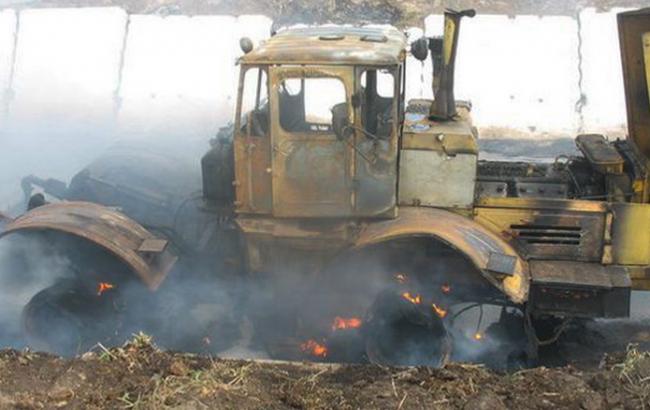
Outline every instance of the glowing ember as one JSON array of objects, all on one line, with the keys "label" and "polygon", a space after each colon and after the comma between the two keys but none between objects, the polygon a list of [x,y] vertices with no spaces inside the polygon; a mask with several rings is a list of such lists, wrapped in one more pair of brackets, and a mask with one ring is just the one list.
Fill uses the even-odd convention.
[{"label": "glowing ember", "polygon": [[354,317],[350,318],[343,318],[336,316],[331,327],[333,332],[340,329],[350,329],[359,328],[362,324],[362,319]]},{"label": "glowing ember", "polygon": [[434,303],[432,305],[433,311],[441,318],[447,317],[446,316],[448,312],[444,308],[440,307]]},{"label": "glowing ember", "polygon": [[97,291],[97,295],[100,296],[105,292],[109,290],[113,289],[116,287],[112,284],[107,282],[100,282],[98,285]]},{"label": "glowing ember", "polygon": [[301,344],[300,347],[303,352],[306,352],[318,357],[327,357],[327,347],[319,343],[312,339],[311,339],[306,342]]},{"label": "glowing ember", "polygon": [[405,299],[414,304],[420,304],[421,302],[421,297],[418,293],[418,295],[411,295],[411,293],[409,292],[403,292],[401,296]]},{"label": "glowing ember", "polygon": [[396,273],[394,277],[397,282],[402,284],[406,282],[407,281],[407,277],[405,274],[401,273]]},{"label": "glowing ember", "polygon": [[478,332],[474,334],[474,339],[477,341],[481,341],[483,339],[483,335],[480,333]]},{"label": "glowing ember", "polygon": [[441,291],[445,294],[449,294],[451,291],[451,286],[448,284],[446,283],[441,286]]}]

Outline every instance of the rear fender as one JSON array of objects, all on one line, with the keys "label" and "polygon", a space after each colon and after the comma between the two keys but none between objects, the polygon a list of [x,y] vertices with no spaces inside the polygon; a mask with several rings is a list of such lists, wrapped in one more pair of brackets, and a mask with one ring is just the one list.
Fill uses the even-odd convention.
[{"label": "rear fender", "polygon": [[513,303],[523,303],[527,300],[529,287],[529,274],[527,264],[507,242],[469,218],[442,209],[426,208],[408,208],[402,207],[399,211],[399,217],[395,219],[369,224],[362,230],[354,248],[360,248],[400,238],[428,236],[444,242],[463,254],[475,265],[485,279],[504,293]]},{"label": "rear fender", "polygon": [[156,237],[136,222],[115,210],[97,204],[85,202],[66,202],[46,205],[34,209],[7,224],[0,234],[0,238],[16,232],[45,231],[53,231],[69,234],[91,242],[108,251],[128,266],[133,273],[151,290],[157,289],[176,262],[177,257],[169,248],[167,240]]}]

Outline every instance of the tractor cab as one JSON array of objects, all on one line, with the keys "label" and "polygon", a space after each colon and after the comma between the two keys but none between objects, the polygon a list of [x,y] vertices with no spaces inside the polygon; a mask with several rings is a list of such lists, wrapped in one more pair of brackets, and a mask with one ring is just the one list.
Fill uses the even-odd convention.
[{"label": "tractor cab", "polygon": [[320,27],[288,30],[280,32],[242,57],[234,135],[236,211],[241,214],[263,214],[275,217],[299,218],[356,217],[392,217],[396,211],[398,142],[404,107],[404,67],[407,43],[403,34],[394,29],[381,28]]}]

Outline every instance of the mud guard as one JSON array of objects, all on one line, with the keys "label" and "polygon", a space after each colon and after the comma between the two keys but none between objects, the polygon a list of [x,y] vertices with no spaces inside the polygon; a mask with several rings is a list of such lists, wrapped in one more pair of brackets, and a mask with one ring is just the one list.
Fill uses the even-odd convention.
[{"label": "mud guard", "polygon": [[150,290],[155,290],[162,282],[175,263],[178,258],[168,247],[168,241],[156,237],[136,222],[115,210],[97,204],[85,202],[64,202],[46,205],[37,208],[8,223],[0,234],[0,238],[12,233],[30,231],[53,231],[70,234],[87,240],[99,246],[114,255],[129,267]]},{"label": "mud guard", "polygon": [[528,297],[529,285],[529,274],[527,264],[507,242],[469,218],[445,210],[432,208],[416,208],[402,207],[399,211],[399,217],[395,219],[369,224],[362,230],[354,248],[360,248],[386,241],[407,237],[424,236],[433,237],[451,246],[465,255],[478,269],[486,280],[503,292],[513,303],[525,303]]}]

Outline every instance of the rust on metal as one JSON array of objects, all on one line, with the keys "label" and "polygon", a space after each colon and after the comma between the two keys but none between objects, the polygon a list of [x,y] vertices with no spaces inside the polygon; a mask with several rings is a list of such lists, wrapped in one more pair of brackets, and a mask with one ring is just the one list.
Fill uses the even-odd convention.
[{"label": "rust on metal", "polygon": [[[152,290],[156,289],[176,262],[177,257],[163,246],[162,240],[156,237],[136,222],[116,211],[97,204],[85,202],[65,202],[46,205],[35,209],[25,214],[8,224],[4,231],[0,233],[0,237],[17,232],[50,230],[69,234],[83,238],[96,244],[110,252],[122,261]],[[139,251],[144,246],[148,252]],[[160,253],[155,250],[163,248]]]},{"label": "rust on metal", "polygon": [[355,64],[374,65],[397,65],[406,58],[406,38],[402,33],[393,28],[326,27],[293,29],[280,32],[241,58],[242,64],[332,64],[351,65]]},{"label": "rust on metal", "polygon": [[605,212],[590,212],[556,209],[558,208],[511,208],[507,207],[499,208],[494,207],[488,208],[479,207],[474,210],[476,221],[496,233],[506,238],[524,255],[528,258],[592,261],[601,261],[603,245],[603,233],[605,229]]},{"label": "rust on metal", "polygon": [[[391,220],[369,224],[361,232],[355,246],[359,248],[399,238],[421,236],[429,236],[439,239],[457,249],[468,257],[488,281],[499,288],[515,303],[524,303],[527,297],[529,280],[527,263],[519,256],[515,249],[500,237],[472,220],[446,210],[430,208],[401,207],[398,218]],[[502,255],[513,257],[512,271],[507,273],[489,271],[491,256],[496,253]]]},{"label": "rust on metal", "polygon": [[623,76],[625,89],[629,137],[637,146],[646,159],[650,159],[650,97],[647,82],[648,74],[650,67],[644,67],[644,51],[643,36],[650,31],[650,8],[617,14],[620,45],[623,68]]}]

